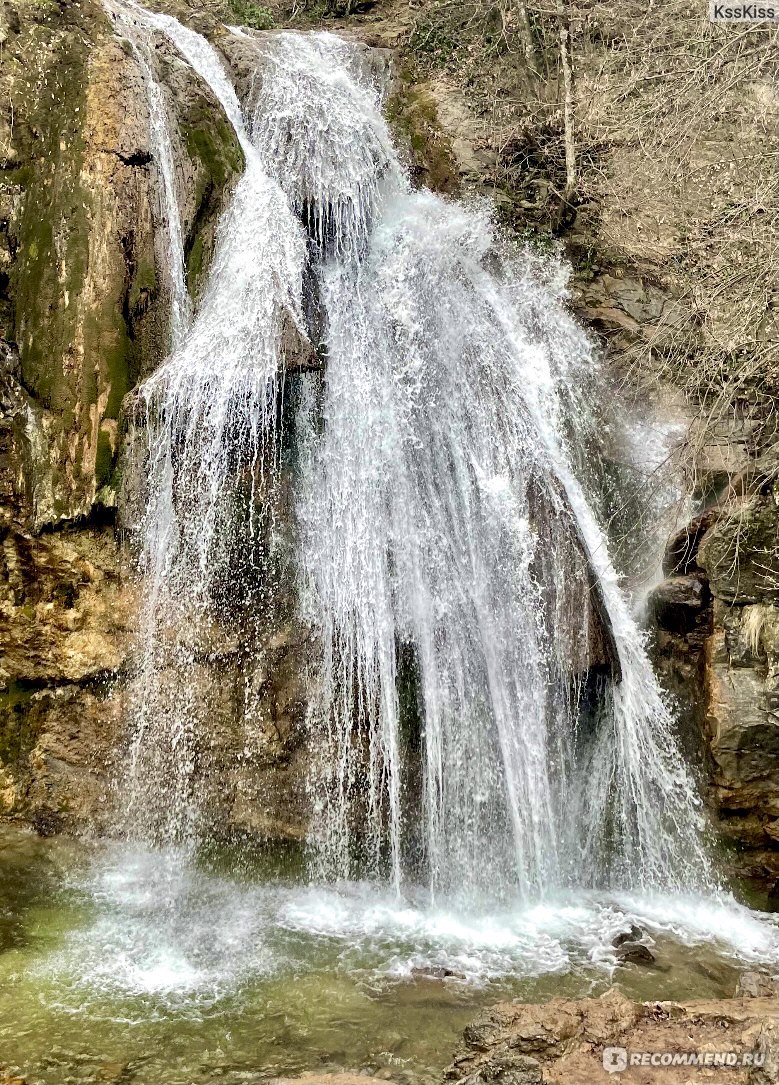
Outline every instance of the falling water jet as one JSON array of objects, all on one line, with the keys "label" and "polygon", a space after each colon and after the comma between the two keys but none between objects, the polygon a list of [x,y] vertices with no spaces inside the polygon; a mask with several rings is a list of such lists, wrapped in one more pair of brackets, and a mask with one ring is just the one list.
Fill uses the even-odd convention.
[{"label": "falling water jet", "polygon": [[149,113],[149,132],[152,155],[158,169],[164,213],[161,232],[166,241],[164,265],[169,280],[170,298],[170,345],[173,350],[180,345],[192,319],[192,307],[186,283],[184,247],[179,206],[176,189],[173,147],[164,91],[153,72],[151,25],[135,17],[132,8],[119,1],[105,0],[105,7],[113,21],[115,29],[129,41],[143,78]]},{"label": "falling water jet", "polygon": [[[134,503],[143,510],[131,530],[139,560],[143,598],[136,652],[138,670],[131,689],[133,723],[125,795],[124,821],[128,831],[153,843],[195,844],[200,814],[195,780],[200,747],[208,734],[208,690],[199,688],[203,659],[214,632],[235,606],[233,561],[251,567],[264,527],[261,497],[272,481],[268,476],[281,373],[287,356],[310,354],[301,309],[302,280],[306,253],[303,231],[282,190],[264,168],[244,121],[242,110],[218,54],[206,40],[171,17],[148,12],[130,0],[112,0],[128,20],[168,38],[214,94],[233,127],[245,158],[245,169],[218,224],[214,258],[201,304],[190,330],[164,364],[138,387],[134,395],[128,478],[141,490]],[[243,611],[251,622],[252,592],[244,583]],[[234,523],[238,520],[244,525],[236,540]]]},{"label": "falling water jet", "polygon": [[[318,223],[336,206],[333,243],[320,256],[319,287],[326,319],[327,354],[323,438],[304,448],[299,507],[306,606],[323,644],[318,720],[315,837],[320,873],[344,878],[366,871],[385,867],[399,890],[411,866],[401,853],[405,822],[422,817],[430,890],[468,902],[534,895],[568,884],[683,887],[707,881],[700,805],[673,738],[673,726],[608,554],[607,543],[574,470],[571,449],[591,425],[586,389],[598,385],[597,366],[590,343],[565,312],[562,290],[517,257],[504,257],[488,213],[411,191],[380,114],[381,91],[355,62],[353,48],[331,35],[275,36],[257,100],[259,147],[294,206],[319,208]],[[419,662],[424,758],[424,808],[408,807],[397,689],[399,646],[411,646]],[[607,685],[592,734],[582,733],[569,673],[597,627],[614,645],[615,679]],[[353,145],[360,134],[358,153],[334,154],[334,149]],[[328,101],[327,125],[316,124],[322,102]],[[593,577],[600,605],[591,604]]]},{"label": "falling water jet", "polygon": [[[775,928],[734,902],[669,891],[704,884],[697,801],[585,487],[575,453],[593,437],[589,390],[602,380],[588,340],[567,314],[559,265],[504,250],[487,210],[412,192],[380,116],[381,89],[351,45],[329,36],[278,35],[264,45],[279,57],[246,123],[218,58],[207,42],[168,18],[131,7],[137,17],[168,36],[221,100],[240,137],[247,168],[220,223],[216,256],[201,310],[180,347],[140,390],[132,443],[146,498],[135,526],[145,587],[133,690],[133,765],[125,782],[128,841],[109,847],[87,885],[96,922],[73,933],[52,964],[64,1005],[105,1015],[107,1004],[151,1027],[154,1047],[170,1022],[198,1020],[205,1003],[223,1042],[226,1019],[255,1044],[257,982],[274,973],[262,1004],[302,991],[301,976],[385,985],[425,964],[456,969],[473,985],[560,973],[600,982],[609,972],[612,937],[632,924],[684,947],[708,942],[736,960],[779,961]],[[311,832],[319,856],[313,872],[332,880],[365,872],[375,877],[343,885],[254,883],[202,871],[191,852],[203,828],[197,792],[199,744],[210,723],[201,688],[191,686],[201,647],[232,605],[248,621],[257,618],[254,588],[236,602],[233,560],[249,566],[260,537],[259,486],[274,484],[273,442],[280,356],[306,348],[303,284],[316,284],[328,369],[296,377],[302,602],[321,652],[312,662],[312,789],[321,806]],[[348,174],[332,233],[308,239],[292,207],[303,210],[291,161],[278,154],[272,109],[308,172],[305,202],[325,210]],[[375,158],[349,154],[357,135],[382,151]],[[327,102],[328,130],[307,127]],[[596,580],[605,620],[592,604]],[[616,650],[622,671],[608,674]],[[306,1056],[322,1065],[312,1040]]]}]

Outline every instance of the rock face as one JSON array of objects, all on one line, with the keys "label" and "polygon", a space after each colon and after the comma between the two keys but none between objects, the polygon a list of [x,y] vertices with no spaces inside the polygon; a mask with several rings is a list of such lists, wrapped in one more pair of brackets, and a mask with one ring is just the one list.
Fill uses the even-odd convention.
[{"label": "rock face", "polygon": [[[123,565],[114,522],[124,399],[137,381],[156,367],[167,352],[169,297],[161,232],[162,206],[142,72],[129,45],[115,36],[101,3],[13,1],[0,11],[0,464],[0,814],[27,819],[45,832],[107,826],[112,806],[112,785],[125,736],[135,588]],[[254,717],[248,742],[242,713],[245,658],[215,650],[201,671],[220,696],[207,769],[222,772],[219,809],[229,824],[261,821],[267,802],[255,805],[236,767],[239,750],[252,771],[252,787],[271,789],[267,766],[289,761],[290,730],[302,667],[290,665],[294,636],[269,644],[253,655]],[[198,297],[213,247],[216,221],[243,160],[237,141],[215,98],[167,43],[155,41],[151,63],[163,85],[173,133],[175,169],[191,294]],[[296,810],[284,813],[294,836]]]},{"label": "rock face", "polygon": [[670,540],[663,565],[669,576],[653,593],[651,604],[659,629],[659,660],[671,685],[684,660],[683,681],[695,699],[693,716],[704,736],[710,760],[711,799],[722,830],[738,849],[737,865],[747,874],[769,881],[779,876],[779,609],[779,523],[773,458],[754,459],[747,470],[712,481],[722,498]]},{"label": "rock face", "polygon": [[[139,377],[155,367],[167,350],[166,274],[156,228],[160,221],[160,196],[149,133],[148,105],[142,73],[131,51],[114,35],[100,3],[21,3],[4,7],[3,112],[0,116],[0,150],[5,166],[0,192],[4,214],[5,270],[2,339],[17,346],[20,381],[32,400],[27,452],[31,458],[30,519],[35,530],[88,516],[96,505],[110,504],[123,398]],[[238,143],[207,88],[163,45],[155,58],[164,71],[179,134],[176,155],[182,219],[193,279],[207,256],[212,225],[226,186],[242,165]]]},{"label": "rock face", "polygon": [[[749,998],[681,1003],[664,1002],[636,1004],[614,989],[598,999],[568,1000],[558,998],[542,1005],[502,1003],[483,1013],[464,1032],[464,1047],[446,1074],[447,1080],[473,1085],[563,1085],[580,1081],[592,1085],[608,1082],[624,1082],[633,1085],[682,1085],[710,1081],[719,1085],[766,1085],[775,1080],[779,1057],[779,1007],[773,998]],[[714,1063],[715,1053],[728,1053],[741,1064]],[[701,1057],[701,1064],[685,1066],[678,1057],[692,1053]],[[640,1060],[646,1052],[648,1065],[631,1065],[631,1058]],[[677,1065],[662,1065],[663,1054],[668,1061],[677,1055]],[[651,1054],[656,1053],[656,1065],[651,1065]]]}]

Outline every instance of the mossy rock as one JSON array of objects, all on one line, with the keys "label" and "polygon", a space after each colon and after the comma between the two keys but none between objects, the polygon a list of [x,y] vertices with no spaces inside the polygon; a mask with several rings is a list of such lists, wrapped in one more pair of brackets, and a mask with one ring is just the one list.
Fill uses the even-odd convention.
[{"label": "mossy rock", "polygon": [[412,72],[404,68],[399,72],[397,81],[386,107],[386,117],[395,137],[410,161],[412,173],[416,182],[435,191],[447,194],[457,194],[460,189],[460,179],[450,140],[441,129],[438,119],[436,102],[431,93],[423,87],[414,84]]},{"label": "mossy rock", "polygon": [[6,688],[0,691],[0,766],[14,768],[27,757],[35,746],[40,729],[40,721],[33,710],[33,700],[34,688],[25,683],[11,682]]},{"label": "mossy rock", "polygon": [[704,536],[698,548],[697,561],[706,570],[714,597],[729,603],[738,605],[776,602],[779,598],[779,509],[773,495],[759,496],[738,504],[717,520]]},{"label": "mossy rock", "polygon": [[47,412],[46,444],[37,451],[47,462],[32,463],[33,482],[44,471],[53,475],[52,501],[32,514],[41,524],[88,513],[95,488],[96,459],[104,476],[110,471],[106,458],[114,459],[108,431],[98,433],[103,419],[118,420],[122,399],[132,383],[132,345],[126,296],[130,275],[121,237],[113,236],[106,215],[111,215],[111,176],[97,163],[106,148],[88,145],[87,129],[94,112],[94,87],[90,104],[90,64],[98,49],[110,36],[110,28],[101,4],[46,5],[17,2],[18,30],[5,44],[6,82],[14,107],[13,151],[19,164],[1,182],[17,184],[20,194],[6,228],[14,250],[7,277],[7,337],[18,343],[21,381],[37,406]]},{"label": "mossy rock", "polygon": [[192,105],[182,126],[182,135],[188,155],[196,167],[195,214],[185,242],[187,285],[193,299],[198,300],[202,293],[213,253],[217,220],[224,207],[228,188],[242,172],[245,164],[243,152],[233,129],[223,114],[217,112],[206,99],[198,99]]}]

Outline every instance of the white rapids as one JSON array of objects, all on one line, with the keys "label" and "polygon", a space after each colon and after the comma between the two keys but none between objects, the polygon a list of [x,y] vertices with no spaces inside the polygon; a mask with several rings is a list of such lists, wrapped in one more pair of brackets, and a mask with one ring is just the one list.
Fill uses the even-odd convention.
[{"label": "white rapids", "polygon": [[[76,882],[77,891],[88,893],[96,917],[41,966],[47,974],[72,976],[77,1000],[114,996],[151,997],[180,1010],[205,1008],[251,981],[303,975],[324,968],[384,986],[410,978],[414,969],[447,969],[461,985],[483,985],[569,973],[606,979],[618,965],[612,944],[614,937],[637,924],[662,963],[674,959],[675,947],[697,947],[722,962],[779,965],[779,929],[731,899],[705,899],[699,896],[561,891],[533,904],[520,902],[476,914],[430,905],[423,887],[412,888],[400,901],[387,887],[365,882],[344,883],[337,887],[253,881],[237,875],[208,873],[193,866],[186,850],[155,851],[112,845],[87,879]],[[148,1003],[136,1007],[140,1019],[151,1011]]]}]

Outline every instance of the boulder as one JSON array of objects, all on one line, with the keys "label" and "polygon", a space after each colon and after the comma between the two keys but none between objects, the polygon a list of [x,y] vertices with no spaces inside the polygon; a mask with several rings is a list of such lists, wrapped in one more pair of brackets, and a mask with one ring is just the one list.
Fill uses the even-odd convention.
[{"label": "boulder", "polygon": [[766,973],[750,970],[742,973],[739,977],[735,992],[735,997],[758,998],[769,998],[779,996],[779,977],[773,976]]},{"label": "boulder", "polygon": [[648,600],[650,611],[658,625],[667,631],[683,635],[693,632],[701,622],[710,599],[708,587],[705,578],[700,575],[670,576],[658,585],[651,593]]},{"label": "boulder", "polygon": [[646,966],[655,963],[655,958],[652,952],[642,943],[630,941],[625,941],[618,946],[615,951],[615,955],[618,961],[622,964],[627,964],[632,963]]}]

